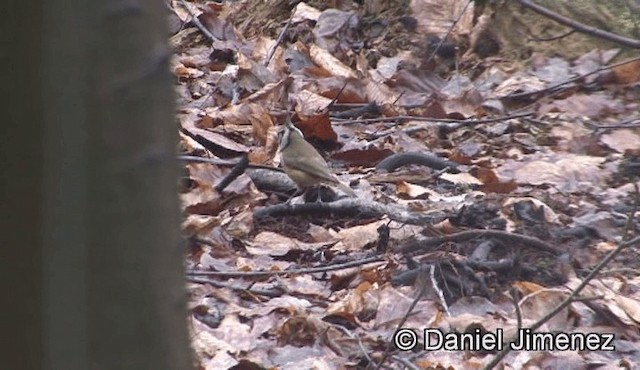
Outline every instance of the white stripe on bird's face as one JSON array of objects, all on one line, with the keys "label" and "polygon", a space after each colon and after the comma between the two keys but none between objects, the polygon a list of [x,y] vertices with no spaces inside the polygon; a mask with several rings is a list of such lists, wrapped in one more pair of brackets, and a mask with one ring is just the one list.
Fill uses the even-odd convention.
[{"label": "white stripe on bird's face", "polygon": [[292,139],[295,140],[291,135],[300,135],[295,139],[300,139],[305,140],[302,132],[298,128],[294,126],[290,119],[287,119],[284,129],[281,135],[280,142],[280,151],[288,147]]}]

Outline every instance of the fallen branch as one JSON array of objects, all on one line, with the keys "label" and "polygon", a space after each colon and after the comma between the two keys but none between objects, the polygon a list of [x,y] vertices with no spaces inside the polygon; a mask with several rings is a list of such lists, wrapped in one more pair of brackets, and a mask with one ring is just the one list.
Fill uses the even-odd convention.
[{"label": "fallen branch", "polygon": [[617,43],[623,46],[639,49],[640,47],[640,40],[632,39],[599,29],[598,28],[586,25],[569,18],[556,13],[546,8],[536,4],[529,0],[517,0],[518,3],[527,8],[539,14],[555,21],[561,24],[572,28],[579,32]]},{"label": "fallen branch", "polygon": [[391,220],[403,223],[417,225],[430,224],[440,220],[441,215],[428,214],[423,212],[411,212],[400,206],[389,204],[384,204],[359,198],[345,198],[334,202],[326,203],[314,203],[296,204],[286,203],[270,206],[257,208],[254,212],[254,218],[259,219],[270,217],[295,216],[315,214],[334,214],[344,216],[375,217],[380,217],[385,215]]},{"label": "fallen branch", "polygon": [[382,257],[376,256],[354,261],[337,264],[331,264],[317,267],[296,269],[269,271],[249,271],[241,272],[237,271],[231,272],[192,270],[187,270],[186,275],[189,276],[204,276],[226,278],[259,278],[278,275],[295,275],[317,273],[326,272],[350,268],[373,263],[381,263],[386,260]]}]

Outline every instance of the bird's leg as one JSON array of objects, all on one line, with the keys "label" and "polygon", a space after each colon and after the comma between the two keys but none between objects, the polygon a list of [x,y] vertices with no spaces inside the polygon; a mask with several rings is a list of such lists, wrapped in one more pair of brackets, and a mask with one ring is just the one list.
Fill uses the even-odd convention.
[{"label": "bird's leg", "polygon": [[[337,195],[332,188],[319,184],[321,185],[314,186],[311,195],[315,195],[314,203],[332,202],[336,200]],[[311,202],[311,196],[306,196],[304,201]]]},{"label": "bird's leg", "polygon": [[298,196],[302,195],[302,194],[306,193],[306,188],[302,188],[298,187],[296,191],[289,197],[285,203],[286,204],[290,204],[292,200]]},{"label": "bird's leg", "polygon": [[321,196],[319,191],[320,189],[316,186],[311,186],[306,189],[304,196],[303,196],[305,203],[316,203],[320,201],[321,201]]},{"label": "bird's leg", "polygon": [[329,187],[325,187],[327,186],[320,185],[318,195],[318,199],[322,202],[332,202],[336,200],[336,195],[334,191]]}]

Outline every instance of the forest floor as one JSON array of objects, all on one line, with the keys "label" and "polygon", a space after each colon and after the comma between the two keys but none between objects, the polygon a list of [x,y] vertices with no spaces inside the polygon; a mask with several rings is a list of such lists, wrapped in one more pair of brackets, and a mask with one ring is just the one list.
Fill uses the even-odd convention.
[{"label": "forest floor", "polygon": [[[578,49],[570,39],[558,38],[545,45],[542,34],[517,36],[537,43],[514,45],[515,25],[521,9],[507,22],[502,11],[470,1],[287,1],[191,2],[171,0],[173,58],[170,65],[176,81],[181,160],[185,167],[181,187],[184,235],[189,239],[186,259],[192,343],[200,369],[310,369],[629,368],[640,362],[640,210],[640,60],[629,47]],[[278,135],[288,116],[327,160],[334,174],[358,195],[353,199],[324,187],[290,199],[297,187],[279,167]],[[522,327],[548,334],[544,348],[534,351],[508,347]]]}]

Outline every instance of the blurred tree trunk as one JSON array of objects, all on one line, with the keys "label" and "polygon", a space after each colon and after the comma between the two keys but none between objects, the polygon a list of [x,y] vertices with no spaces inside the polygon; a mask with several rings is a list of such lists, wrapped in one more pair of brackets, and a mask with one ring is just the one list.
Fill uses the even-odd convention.
[{"label": "blurred tree trunk", "polygon": [[[0,188],[0,289],[3,297],[0,306],[0,369],[40,369],[43,350],[41,345],[42,323],[41,311],[42,307],[42,214],[41,210],[42,196],[42,173],[41,168],[43,155],[42,138],[43,121],[42,116],[42,103],[39,92],[40,84],[41,28],[41,5],[38,0],[22,2],[0,2],[0,14],[4,14],[0,26],[0,68],[3,78],[0,89]],[[28,19],[34,23],[28,28],[24,28],[22,22]]]},{"label": "blurred tree trunk", "polygon": [[177,192],[176,136],[170,75],[167,66],[169,53],[165,46],[166,22],[163,2],[154,0],[83,1],[71,3],[59,0],[17,2],[2,30],[13,37],[12,48],[4,52],[13,63],[12,78],[21,86],[7,107],[15,113],[10,115],[20,126],[12,133],[3,129],[3,139],[8,139],[3,151],[12,156],[7,177],[16,180],[10,187],[3,187],[3,198],[8,195],[14,249],[18,250],[2,273],[25,294],[12,303],[12,308],[24,318],[17,324],[31,331],[15,344],[15,356],[31,362],[30,366],[0,368],[91,369],[187,369],[192,366],[186,329],[184,284],[180,243]]}]

